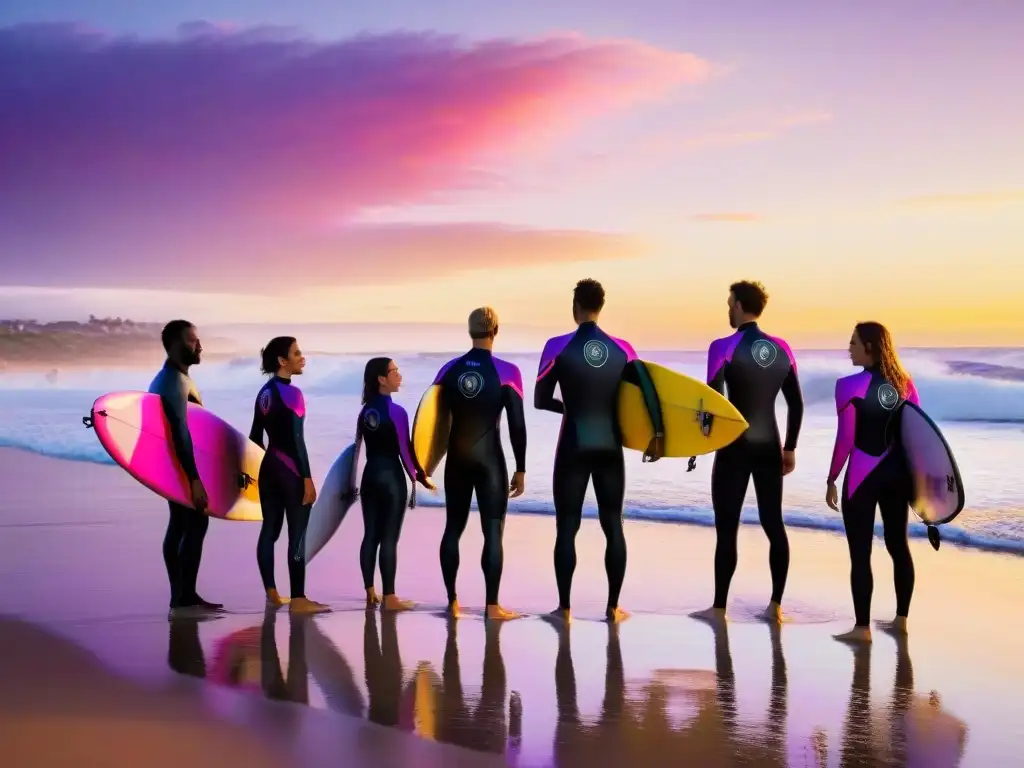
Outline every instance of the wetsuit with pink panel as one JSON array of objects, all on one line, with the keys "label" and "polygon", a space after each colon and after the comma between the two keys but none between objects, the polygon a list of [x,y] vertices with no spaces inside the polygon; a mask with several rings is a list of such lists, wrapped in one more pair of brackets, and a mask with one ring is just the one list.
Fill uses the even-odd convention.
[{"label": "wetsuit with pink panel", "polygon": [[[753,480],[760,522],[770,542],[769,562],[772,582],[772,602],[781,604],[789,569],[790,551],[782,514],[783,475],[782,452],[795,450],[801,428],[804,408],[795,358],[788,344],[782,339],[764,333],[754,321],[739,326],[734,334],[715,341],[709,346],[707,384],[727,397],[748,422],[749,427],[739,439],[716,453],[712,475],[712,497],[717,537],[715,557],[715,607],[725,610],[731,581],[738,561],[737,542],[742,509],[749,483]],[[785,440],[780,437],[775,410],[780,391],[785,399],[788,411]]]},{"label": "wetsuit with pink panel", "polygon": [[[576,332],[550,339],[544,347],[535,390],[535,407],[561,414],[563,418],[554,460],[553,491],[557,530],[554,557],[561,610],[569,610],[572,579],[576,565],[575,538],[581,523],[584,498],[589,482],[593,480],[600,524],[606,536],[605,564],[609,582],[608,609],[617,608],[626,566],[626,546],[622,521],[625,487],[625,475],[622,437],[618,420],[618,394],[621,383],[627,381],[640,387],[656,433],[664,434],[662,414],[657,394],[646,367],[629,343],[606,334],[594,321],[580,323]],[[553,397],[556,385],[560,388],[562,400]]]},{"label": "wetsuit with pink panel", "polygon": [[904,400],[920,405],[914,382],[908,381],[906,393],[901,393],[873,367],[837,381],[835,392],[838,426],[828,481],[834,483],[848,461],[842,492],[842,511],[851,559],[851,584],[857,626],[869,626],[873,586],[871,555],[876,506],[880,512],[886,547],[893,561],[898,616],[907,617],[914,588],[915,572],[907,535],[911,481],[905,460],[889,430],[891,417]]}]

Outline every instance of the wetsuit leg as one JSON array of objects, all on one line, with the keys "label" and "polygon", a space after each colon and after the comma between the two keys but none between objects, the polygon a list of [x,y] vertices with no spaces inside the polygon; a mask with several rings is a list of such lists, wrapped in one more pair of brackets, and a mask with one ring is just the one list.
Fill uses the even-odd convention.
[{"label": "wetsuit leg", "polygon": [[179,606],[199,605],[201,601],[197,593],[197,582],[205,537],[209,526],[209,517],[205,514],[190,508],[183,508],[185,522],[183,535],[179,551],[179,558],[181,578]]},{"label": "wetsuit leg", "polygon": [[554,464],[553,493],[556,521],[556,538],[554,550],[554,565],[559,597],[559,609],[569,610],[572,581],[577,562],[575,539],[581,524],[583,503],[590,476],[590,468],[577,456],[569,455],[569,451],[558,450]]},{"label": "wetsuit leg", "polygon": [[260,472],[260,500],[263,519],[257,544],[257,562],[263,584],[265,590],[276,589],[276,581],[274,571],[274,549],[283,527],[287,502],[284,491],[277,478],[271,476],[269,472]]},{"label": "wetsuit leg", "polygon": [[722,610],[726,608],[730,586],[738,562],[738,534],[742,508],[750,480],[751,470],[745,446],[736,446],[731,450],[721,450],[716,455],[713,466],[711,484],[716,533],[716,545],[714,565],[715,573],[715,592],[714,607]]},{"label": "wetsuit leg", "polygon": [[781,604],[787,580],[790,561],[790,549],[782,512],[783,479],[781,450],[771,448],[757,455],[751,465],[751,472],[757,501],[760,523],[770,543],[769,562],[772,584],[771,602]]},{"label": "wetsuit leg", "polygon": [[627,557],[627,549],[623,527],[623,510],[625,490],[625,477],[624,456],[621,452],[597,458],[592,465],[592,476],[600,523],[606,539],[605,564],[609,587],[607,609],[617,608],[626,569]]},{"label": "wetsuit leg", "polygon": [[503,534],[508,502],[508,476],[503,457],[501,461],[489,466],[478,467],[475,473],[474,482],[479,510],[484,542],[481,557],[481,567],[484,575],[486,595],[486,605],[498,605],[498,598],[503,566]]},{"label": "wetsuit leg", "polygon": [[304,549],[305,543],[305,533],[308,525],[311,505],[302,505],[302,485],[298,482],[296,492],[289,495],[285,509],[288,527],[288,566],[291,594],[293,598],[306,596],[304,587],[305,583],[306,565]]},{"label": "wetsuit leg", "polygon": [[408,489],[403,471],[397,467],[394,471],[390,472],[381,488],[384,493],[377,511],[381,516],[378,522],[380,533],[379,564],[382,580],[383,596],[394,595],[397,567],[397,549],[408,501]]},{"label": "wetsuit leg", "polygon": [[364,528],[364,533],[361,544],[359,555],[360,567],[364,582],[364,589],[373,589],[377,556],[382,534],[381,522],[384,515],[378,510],[382,503],[377,490],[378,480],[364,472],[360,487],[360,496]]},{"label": "wetsuit leg", "polygon": [[906,494],[899,485],[889,488],[879,496],[878,505],[884,529],[885,546],[892,559],[896,600],[896,615],[900,617],[908,617],[915,583],[915,570],[909,544],[907,531],[909,516],[909,512]]},{"label": "wetsuit leg", "polygon": [[461,466],[454,462],[448,461],[445,468],[444,486],[446,505],[446,523],[440,546],[440,565],[449,603],[457,599],[456,581],[460,563],[460,540],[468,521],[473,491],[473,483],[469,468]]},{"label": "wetsuit leg", "polygon": [[171,592],[170,607],[178,606],[181,588],[181,568],[179,554],[186,524],[188,508],[173,502],[168,502],[169,510],[169,518],[162,549]]},{"label": "wetsuit leg", "polygon": [[852,496],[848,496],[848,484],[844,479],[842,513],[851,561],[850,579],[854,608],[856,626],[867,627],[870,623],[870,609],[873,590],[873,575],[871,565],[871,553],[874,530],[875,510],[877,499],[875,478],[869,475],[857,488]]}]

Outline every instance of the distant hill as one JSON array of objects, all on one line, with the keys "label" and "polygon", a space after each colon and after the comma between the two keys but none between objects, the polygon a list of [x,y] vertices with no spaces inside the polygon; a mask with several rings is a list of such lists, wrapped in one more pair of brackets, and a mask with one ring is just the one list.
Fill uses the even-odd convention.
[{"label": "distant hill", "polygon": [[158,364],[165,357],[160,341],[161,324],[138,322],[120,318],[98,318],[91,315],[87,322],[65,321],[42,323],[35,320],[16,319],[0,320],[0,371],[42,367]]}]

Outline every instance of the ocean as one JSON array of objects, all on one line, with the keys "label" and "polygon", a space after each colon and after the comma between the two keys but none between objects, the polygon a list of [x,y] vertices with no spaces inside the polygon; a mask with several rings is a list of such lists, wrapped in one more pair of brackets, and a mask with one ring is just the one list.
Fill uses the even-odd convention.
[{"label": "ocean", "polygon": [[[904,350],[903,362],[916,380],[923,408],[940,425],[958,460],[966,490],[967,507],[955,521],[943,528],[944,539],[969,547],[1024,554],[1024,349]],[[57,377],[34,373],[0,375],[0,445],[65,459],[102,464],[111,462],[92,433],[81,424],[96,396],[115,390],[146,390],[154,371],[105,369],[61,372]],[[806,407],[795,472],[786,479],[784,503],[788,525],[841,532],[843,522],[824,503],[825,482],[836,425],[833,395],[835,378],[854,372],[844,352],[796,351]],[[309,356],[306,373],[297,381],[307,399],[306,440],[314,471],[321,479],[335,457],[352,439],[359,401],[362,371],[367,355],[319,354]],[[654,464],[642,464],[640,453],[627,451],[626,518],[712,525],[709,482],[713,456],[699,457],[696,471],[687,474],[685,459],[666,459]],[[521,367],[525,378],[529,438],[526,494],[510,504],[510,513],[552,515],[551,470],[559,417],[532,409],[532,383],[538,362],[537,353],[501,355]],[[192,370],[206,405],[246,434],[251,420],[254,396],[263,382],[254,356],[204,362]],[[405,383],[395,399],[413,415],[419,398],[440,366],[457,353],[404,354],[397,358]],[[705,354],[696,352],[658,352],[644,356],[702,380],[705,372]],[[742,518],[746,524],[758,524],[752,486]],[[441,507],[444,498],[419,489],[419,504]],[[586,515],[596,514],[592,490],[587,497]],[[777,416],[784,427],[785,406],[780,396]],[[924,536],[924,526],[914,522],[910,535]],[[504,432],[508,459],[512,454]],[[434,475],[443,478],[443,466]]]}]

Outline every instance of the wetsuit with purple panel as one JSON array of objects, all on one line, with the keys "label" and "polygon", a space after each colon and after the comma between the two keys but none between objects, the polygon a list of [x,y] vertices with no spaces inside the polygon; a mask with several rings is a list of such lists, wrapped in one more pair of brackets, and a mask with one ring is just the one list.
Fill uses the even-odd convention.
[{"label": "wetsuit with purple panel", "polygon": [[[772,581],[772,602],[781,604],[789,569],[790,551],[782,514],[783,472],[782,452],[796,450],[804,409],[795,358],[787,342],[763,332],[755,321],[739,325],[735,334],[715,341],[709,346],[707,383],[730,400],[748,422],[749,427],[740,438],[716,453],[712,475],[712,497],[717,538],[715,557],[715,608],[725,609],[738,558],[737,545],[742,509],[749,483],[753,480],[761,526],[768,537],[770,545],[769,561]],[[777,397],[782,392],[788,408],[785,441],[781,439],[775,413]]]},{"label": "wetsuit with purple panel", "polygon": [[908,615],[914,587],[915,573],[907,535],[912,487],[904,456],[889,431],[891,417],[904,400],[920,405],[915,385],[908,380],[905,398],[876,368],[869,368],[860,373],[839,379],[835,391],[838,426],[828,481],[834,483],[848,461],[842,492],[842,511],[851,559],[851,585],[857,626],[869,626],[873,586],[871,555],[876,506],[880,512],[886,548],[892,558],[897,602],[896,614],[902,618]]},{"label": "wetsuit with purple panel", "polygon": [[517,366],[494,356],[489,350],[474,348],[464,355],[445,364],[436,375],[433,384],[441,387],[441,396],[451,416],[444,481],[447,519],[440,547],[440,561],[449,603],[457,599],[456,580],[460,562],[459,543],[468,521],[472,498],[475,491],[484,538],[481,566],[484,574],[487,606],[498,605],[498,596],[503,564],[503,532],[508,503],[509,476],[500,435],[501,412],[506,413],[516,472],[524,472],[527,440],[523,403],[523,385],[521,372]]},{"label": "wetsuit with purple panel", "polygon": [[377,394],[361,409],[357,424],[357,435],[364,443],[366,460],[360,484],[360,494],[364,525],[364,535],[360,550],[360,564],[366,590],[373,588],[375,561],[379,560],[384,596],[394,595],[397,566],[397,549],[409,496],[406,477],[415,482],[424,482],[424,473],[416,462],[411,448],[409,419],[406,411],[388,395]]},{"label": "wetsuit with purple panel", "polygon": [[[589,482],[593,480],[600,524],[606,536],[605,564],[609,583],[608,609],[617,608],[626,566],[626,545],[623,529],[623,512],[625,477],[622,437],[618,420],[618,391],[623,380],[637,385],[641,390],[656,433],[664,434],[662,415],[656,391],[646,368],[630,344],[607,334],[593,322],[580,323],[576,332],[550,339],[544,347],[535,390],[535,408],[563,414],[554,462],[553,489],[557,531],[554,558],[561,610],[569,610],[572,579],[576,565],[575,538],[581,523],[584,498]],[[560,388],[562,400],[553,397],[556,385]]]},{"label": "wetsuit with purple panel", "polygon": [[304,438],[305,401],[300,389],[284,377],[272,376],[257,394],[249,439],[263,447],[264,432],[267,437],[266,455],[260,467],[259,484],[263,521],[257,545],[257,561],[265,590],[277,589],[274,571],[274,548],[287,518],[288,529],[288,567],[292,598],[305,597],[305,564],[303,542],[311,507],[303,504],[305,481],[312,478]]}]

